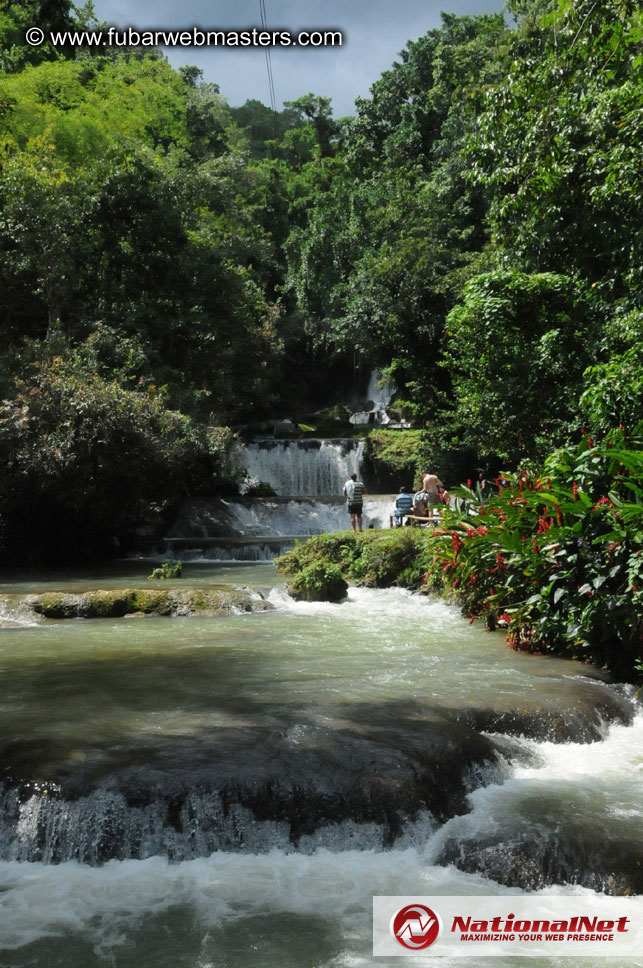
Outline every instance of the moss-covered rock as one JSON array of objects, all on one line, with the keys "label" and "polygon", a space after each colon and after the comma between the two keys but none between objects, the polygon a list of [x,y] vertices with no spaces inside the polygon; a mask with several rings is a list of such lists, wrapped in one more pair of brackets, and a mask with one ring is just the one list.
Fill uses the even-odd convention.
[{"label": "moss-covered rock", "polygon": [[345,598],[348,586],[338,566],[322,559],[312,563],[297,573],[293,581],[288,584],[288,590],[292,597],[298,600],[340,602]]},{"label": "moss-covered rock", "polygon": [[88,618],[111,618],[129,615],[188,616],[197,614],[207,616],[271,609],[272,605],[257,592],[248,588],[221,587],[197,589],[170,589],[159,591],[148,589],[97,590],[79,594],[56,592],[26,596],[21,602],[43,617],[53,619]]}]

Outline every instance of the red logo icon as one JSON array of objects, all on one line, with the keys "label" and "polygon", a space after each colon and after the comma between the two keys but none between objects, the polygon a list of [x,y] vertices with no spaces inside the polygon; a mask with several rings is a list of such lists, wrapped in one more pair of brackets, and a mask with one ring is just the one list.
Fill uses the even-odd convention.
[{"label": "red logo icon", "polygon": [[407,949],[416,950],[427,948],[437,940],[441,927],[438,915],[425,905],[419,904],[413,904],[400,909],[394,916],[391,923],[391,930],[398,943]]}]

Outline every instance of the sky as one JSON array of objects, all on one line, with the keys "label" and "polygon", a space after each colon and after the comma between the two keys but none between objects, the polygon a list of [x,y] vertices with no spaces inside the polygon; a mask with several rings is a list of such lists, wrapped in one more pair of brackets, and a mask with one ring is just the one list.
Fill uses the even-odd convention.
[{"label": "sky", "polygon": [[[440,25],[440,9],[463,15],[501,11],[504,0],[323,0],[264,0],[269,29],[285,28],[294,33],[304,28],[339,29],[344,33],[342,48],[310,49],[270,49],[277,108],[284,102],[310,92],[332,98],[334,114],[338,117],[354,113],[354,101],[357,96],[368,96],[370,86],[394,61],[409,39],[416,39],[429,29]],[[194,27],[232,29],[260,26],[260,0],[93,0],[97,17],[111,24],[142,29]],[[183,48],[166,48],[165,52],[173,66],[195,64],[204,71],[204,80],[216,83],[231,105],[237,106],[252,98],[270,104],[265,49]]]}]

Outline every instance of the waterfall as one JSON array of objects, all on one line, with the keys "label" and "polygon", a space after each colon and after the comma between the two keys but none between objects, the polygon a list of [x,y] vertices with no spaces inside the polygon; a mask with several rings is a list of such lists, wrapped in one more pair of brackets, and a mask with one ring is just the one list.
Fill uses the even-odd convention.
[{"label": "waterfall", "polygon": [[365,441],[349,439],[332,440],[314,439],[292,441],[288,440],[260,440],[246,446],[243,458],[251,481],[260,481],[271,485],[278,495],[297,496],[308,496],[341,495],[343,486],[352,473],[359,473]]},{"label": "waterfall", "polygon": [[[282,554],[294,545],[296,539],[323,533],[343,530],[350,526],[342,493],[344,484],[353,473],[360,477],[365,440],[351,438],[288,440],[270,438],[257,440],[239,448],[236,457],[237,465],[247,471],[246,489],[259,482],[270,485],[276,492],[274,497],[196,498],[184,502],[175,521],[162,541],[150,539],[146,552],[156,555],[189,560],[256,561],[268,560]],[[393,495],[366,495],[364,502],[363,527],[387,528],[394,501]]]},{"label": "waterfall", "polygon": [[376,411],[382,410],[386,410],[392,399],[396,391],[395,384],[386,378],[378,371],[374,371],[371,375],[367,391],[367,399],[372,402],[372,409]]},{"label": "waterfall", "polygon": [[370,406],[370,410],[353,413],[350,418],[350,422],[355,426],[366,426],[370,425],[381,426],[386,426],[391,423],[391,418],[386,411],[396,391],[395,384],[383,376],[380,371],[373,371],[369,380],[367,392],[367,401]]}]

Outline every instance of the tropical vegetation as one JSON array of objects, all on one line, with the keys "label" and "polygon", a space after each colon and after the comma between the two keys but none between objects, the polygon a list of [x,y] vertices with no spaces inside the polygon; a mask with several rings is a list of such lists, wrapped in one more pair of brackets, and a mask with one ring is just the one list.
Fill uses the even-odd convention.
[{"label": "tropical vegetation", "polygon": [[[619,423],[630,433],[643,418],[642,198],[643,14],[633,0],[510,0],[505,15],[443,16],[441,26],[410,42],[347,118],[336,119],[324,94],[304,93],[275,113],[256,100],[231,108],[217,85],[192,66],[174,71],[158,50],[28,47],[24,27],[91,29],[97,23],[93,8],[59,0],[10,0],[0,8],[0,399],[0,517],[2,552],[10,560],[104,554],[128,548],[138,523],[161,516],[184,495],[235,491],[240,473],[231,457],[235,437],[275,414],[299,418],[363,394],[370,370],[380,367],[397,385],[396,407],[413,425],[415,457],[406,441],[373,437],[370,454],[410,473],[429,462],[450,486],[477,477],[545,465],[561,447],[571,452],[589,438],[617,442]],[[625,496],[614,485],[596,497]]]}]

